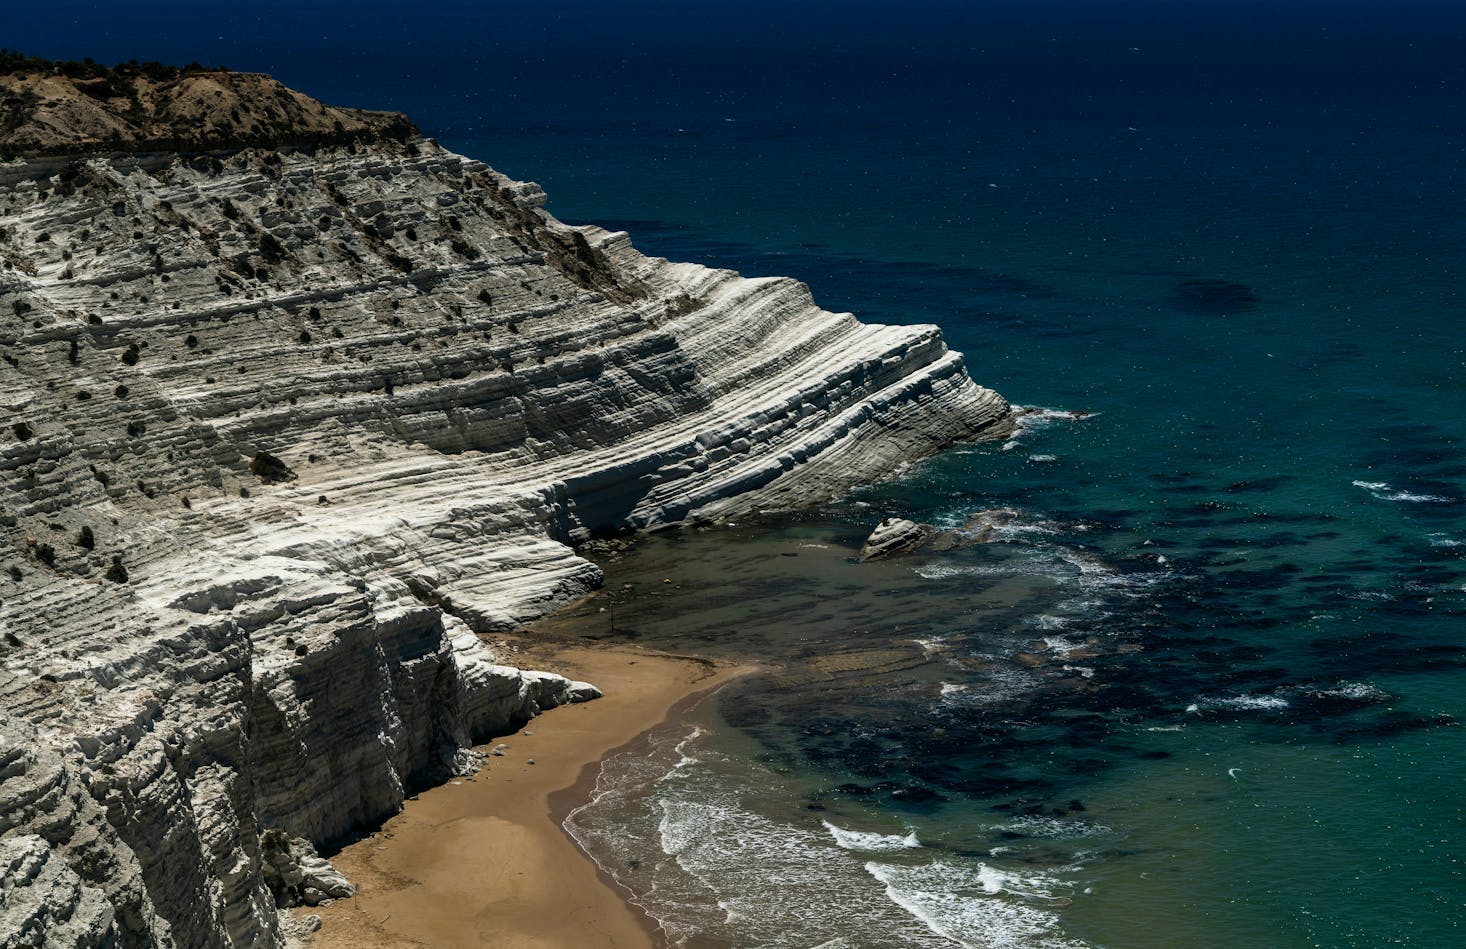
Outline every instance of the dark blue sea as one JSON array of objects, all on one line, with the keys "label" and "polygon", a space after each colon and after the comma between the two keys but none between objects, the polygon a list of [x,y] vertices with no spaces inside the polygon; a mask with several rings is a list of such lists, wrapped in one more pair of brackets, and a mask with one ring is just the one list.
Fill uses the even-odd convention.
[{"label": "dark blue sea", "polygon": [[[332,103],[404,110],[443,144],[546,187],[558,217],[626,229],[647,253],[807,281],[823,306],[879,322],[937,322],[977,380],[1042,413],[1010,442],[960,447],[818,511],[656,536],[607,565],[607,591],[582,611],[581,630],[680,651],[764,659],[770,666],[658,735],[649,754],[610,761],[595,801],[571,820],[584,845],[689,947],[1466,947],[1466,366],[1466,4],[1412,0],[1122,0],[751,2],[314,2],[231,8],[190,3],[52,4],[8,11],[0,42],[36,55],[202,62],[263,71]],[[869,527],[889,514],[946,526],[997,507],[1017,512],[991,544],[864,566],[852,558]]]}]

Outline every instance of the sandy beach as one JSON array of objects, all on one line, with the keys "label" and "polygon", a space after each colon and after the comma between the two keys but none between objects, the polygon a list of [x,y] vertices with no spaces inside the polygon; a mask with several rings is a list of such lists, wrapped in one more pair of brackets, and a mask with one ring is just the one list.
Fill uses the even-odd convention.
[{"label": "sandy beach", "polygon": [[323,907],[297,909],[296,915],[320,914],[323,924],[309,944],[320,949],[343,947],[596,947],[647,949],[660,945],[653,922],[630,903],[561,828],[562,816],[587,797],[601,758],[663,722],[673,712],[748,669],[586,641],[535,641],[505,637],[499,651],[504,661],[525,667],[550,670],[598,684],[606,695],[597,701],[550,710],[517,733],[488,743],[483,750],[502,742],[510,747],[476,774],[423,792],[373,834],[329,858],[358,888],[357,896]]}]

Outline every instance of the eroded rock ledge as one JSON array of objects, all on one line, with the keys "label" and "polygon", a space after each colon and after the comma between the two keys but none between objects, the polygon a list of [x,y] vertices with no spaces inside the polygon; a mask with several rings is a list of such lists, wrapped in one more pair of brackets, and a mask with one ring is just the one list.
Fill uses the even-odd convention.
[{"label": "eroded rock ledge", "polygon": [[423,140],[376,143],[192,155],[108,153],[0,163],[0,850],[5,882],[0,943],[263,946],[280,942],[277,899],[331,890],[309,849],[394,812],[409,786],[471,765],[466,749],[551,705],[594,695],[591,686],[499,665],[477,634],[511,628],[593,588],[600,573],[569,546],[596,534],[822,501],[959,440],[1003,435],[1012,427],[1006,402],[973,382],[933,326],[877,327],[817,308],[803,285],[643,257],[622,233],[565,226],[541,210],[541,191]]}]

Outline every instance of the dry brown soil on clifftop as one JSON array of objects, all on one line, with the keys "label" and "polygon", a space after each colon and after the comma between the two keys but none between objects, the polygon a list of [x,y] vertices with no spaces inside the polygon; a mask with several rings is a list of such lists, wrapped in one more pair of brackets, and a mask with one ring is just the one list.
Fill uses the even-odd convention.
[{"label": "dry brown soil on clifftop", "polygon": [[401,114],[327,106],[263,74],[197,67],[182,69],[155,64],[108,66],[29,60],[0,72],[0,156],[73,154],[102,151],[189,151],[289,145],[321,145],[409,138],[417,129]]}]

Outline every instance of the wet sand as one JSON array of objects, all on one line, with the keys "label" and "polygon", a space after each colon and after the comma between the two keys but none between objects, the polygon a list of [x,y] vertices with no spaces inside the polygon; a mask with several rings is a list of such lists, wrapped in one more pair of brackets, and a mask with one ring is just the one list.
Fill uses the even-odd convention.
[{"label": "wet sand", "polygon": [[600,700],[550,710],[517,733],[491,742],[481,750],[502,742],[510,748],[475,774],[423,792],[376,833],[329,858],[357,886],[357,895],[325,907],[297,909],[295,915],[320,914],[324,925],[310,940],[311,947],[500,947],[504,949],[567,947],[646,949],[662,945],[653,921],[637,909],[562,830],[563,816],[588,797],[602,757],[631,743],[703,694],[749,668],[577,640],[548,642],[503,638],[501,660],[528,668],[546,669],[597,684],[606,693]]}]

